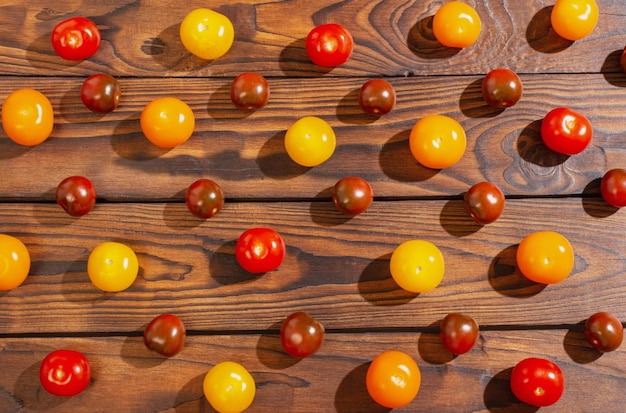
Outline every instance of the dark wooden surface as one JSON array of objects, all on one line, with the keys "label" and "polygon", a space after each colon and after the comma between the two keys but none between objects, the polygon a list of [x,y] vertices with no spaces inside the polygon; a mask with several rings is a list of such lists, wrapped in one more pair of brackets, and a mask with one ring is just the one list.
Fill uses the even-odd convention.
[{"label": "dark wooden surface", "polygon": [[[513,365],[528,355],[553,359],[564,369],[567,390],[559,403],[541,411],[622,412],[626,399],[626,348],[600,355],[583,340],[582,322],[595,311],[609,311],[625,321],[626,212],[609,207],[599,195],[599,180],[607,169],[626,166],[626,77],[619,68],[619,55],[626,42],[623,24],[626,7],[619,0],[599,0],[600,23],[588,38],[574,43],[562,40],[549,28],[550,1],[472,1],[483,22],[483,32],[474,47],[455,52],[439,45],[431,32],[432,16],[442,2],[366,1],[187,1],[115,1],[23,2],[0,0],[0,100],[19,87],[34,87],[49,96],[55,111],[55,128],[49,140],[31,149],[14,144],[0,131],[0,232],[20,237],[29,248],[33,263],[29,277],[20,288],[0,294],[0,412],[211,412],[202,392],[202,378],[211,366],[223,360],[238,361],[248,368],[257,382],[257,395],[250,412],[385,412],[368,397],[364,383],[368,362],[383,350],[400,349],[415,357],[422,372],[422,386],[416,400],[398,412],[535,412],[512,396],[508,382]],[[536,230],[558,230],[571,241],[576,255],[574,272],[561,284],[545,286],[527,282],[515,267],[515,250],[522,237]],[[409,131],[420,116],[443,113],[460,121],[468,135],[468,150],[457,166],[435,172],[417,165],[408,148]],[[434,291],[418,295],[403,292],[389,276],[389,257],[399,243],[412,238],[428,239],[440,247],[447,263],[444,281]],[[203,62],[185,51],[178,37],[178,24],[190,10],[203,6],[221,11],[233,20],[236,34],[232,51],[214,62]],[[179,96],[193,108],[197,127],[190,141],[167,152],[152,146],[142,135],[138,120],[141,110],[153,97]],[[138,253],[141,274],[131,288],[118,294],[104,294],[90,284],[85,268],[90,249],[108,239],[126,243]],[[69,400],[48,395],[38,384],[38,365],[48,352],[69,347],[86,353],[93,366],[93,382],[86,392]],[[296,166],[284,153],[283,132],[300,116],[317,115],[327,120],[337,133],[338,147],[330,161],[311,169]],[[587,151],[572,157],[558,156],[542,145],[538,130],[544,115],[556,106],[569,106],[586,114],[594,126],[594,138]],[[247,228],[261,225],[274,227],[285,239],[288,257],[277,271],[253,277],[239,268],[233,255],[236,238]],[[86,62],[70,63],[55,56],[48,39],[54,24],[75,14],[90,17],[99,25],[104,40],[98,53]],[[353,34],[356,49],[347,64],[329,71],[312,66],[303,51],[304,37],[314,25],[329,22],[343,23]],[[299,361],[284,355],[277,335],[282,319],[296,310],[307,310],[327,327],[326,341],[318,354]],[[172,359],[161,359],[143,347],[141,331],[154,316],[168,311],[178,314],[190,330],[185,349]],[[486,179],[497,183],[507,195],[506,210],[498,222],[480,228],[465,215],[460,197],[472,184]],[[498,112],[485,105],[479,88],[483,75],[495,67],[510,67],[521,75],[525,94],[517,106]],[[437,335],[438,322],[452,310],[471,314],[481,326],[480,343],[469,353],[455,358],[442,347]],[[124,93],[118,110],[105,116],[91,114],[77,95],[85,77],[98,71],[118,76]],[[347,220],[330,203],[330,187],[346,175],[360,175],[371,183],[377,199],[366,213]],[[76,174],[88,176],[96,186],[99,201],[91,213],[79,219],[69,217],[54,202],[54,189],[63,178]],[[242,71],[257,71],[267,76],[272,91],[269,106],[250,114],[239,112],[229,100],[230,81]],[[220,183],[228,200],[219,215],[205,222],[192,216],[184,205],[184,191],[190,183],[204,176]],[[387,77],[399,96],[394,112],[377,119],[363,114],[356,103],[359,86],[372,77]]]}]

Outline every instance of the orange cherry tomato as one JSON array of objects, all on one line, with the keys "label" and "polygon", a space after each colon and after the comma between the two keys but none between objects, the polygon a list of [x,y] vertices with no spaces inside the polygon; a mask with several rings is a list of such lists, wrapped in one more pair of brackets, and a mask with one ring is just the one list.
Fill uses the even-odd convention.
[{"label": "orange cherry tomato", "polygon": [[389,408],[398,408],[406,405],[412,402],[418,393],[421,383],[421,374],[418,366],[412,357],[405,353],[400,351],[391,350],[381,353],[373,360],[368,369],[366,376],[366,387],[372,399],[382,406]]},{"label": "orange cherry tomato", "polygon": [[596,25],[599,17],[599,11],[595,0],[557,0],[551,12],[551,23],[554,30],[557,34],[565,39],[573,41],[579,40],[587,36],[592,32]]},{"label": "orange cherry tomato", "polygon": [[517,253],[517,264],[522,274],[532,281],[545,284],[553,284],[564,280],[572,271],[574,264],[574,255],[572,247],[568,240],[562,235],[556,232],[550,231],[540,231],[527,235],[518,246]]},{"label": "orange cherry tomato", "polygon": [[141,115],[140,122],[142,130],[147,139],[155,145],[164,148],[172,148],[185,142],[191,137],[195,127],[195,117],[191,109],[186,103],[179,99],[172,97],[164,97],[153,100],[145,107]]},{"label": "orange cherry tomato", "polygon": [[54,115],[52,105],[46,96],[40,92],[29,88],[24,88],[12,92],[6,99],[2,107],[2,124],[5,132],[10,139],[19,144],[27,146],[33,146],[41,143],[49,137],[52,131],[54,123]]},{"label": "orange cherry tomato", "polygon": [[7,291],[15,288],[22,284],[29,274],[31,262],[29,253],[25,245],[18,239],[12,236],[4,234],[0,234],[0,290]]},{"label": "orange cherry tomato", "polygon": [[475,43],[479,36],[481,31],[481,20],[476,10],[469,5],[459,1],[453,1],[443,5],[434,15],[433,24],[433,32],[438,41],[443,45],[449,47],[461,48],[468,47]]},{"label": "orange cherry tomato", "polygon": [[460,124],[452,118],[441,115],[429,115],[419,120],[414,126],[411,131],[409,140],[411,153],[419,163],[429,168],[438,169],[449,167],[457,163],[462,157],[465,152],[466,146],[466,135],[464,130]]}]

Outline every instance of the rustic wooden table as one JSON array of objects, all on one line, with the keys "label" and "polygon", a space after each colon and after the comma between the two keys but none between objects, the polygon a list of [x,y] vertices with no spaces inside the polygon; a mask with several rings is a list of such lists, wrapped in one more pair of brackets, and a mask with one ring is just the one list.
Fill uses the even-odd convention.
[{"label": "rustic wooden table", "polygon": [[[584,339],[581,323],[596,311],[608,311],[625,320],[626,212],[609,207],[599,195],[599,180],[607,169],[626,166],[626,77],[619,68],[619,56],[626,42],[625,7],[621,0],[598,0],[601,21],[589,37],[573,43],[562,40],[550,28],[551,1],[470,0],[482,18],[483,30],[475,46],[458,51],[440,46],[432,34],[432,17],[443,2],[385,0],[309,1],[85,1],[1,0],[0,5],[0,99],[21,86],[35,88],[51,98],[56,122],[50,140],[32,148],[16,145],[0,131],[0,232],[19,237],[30,250],[33,268],[22,286],[0,295],[0,412],[212,412],[202,393],[202,379],[211,366],[226,359],[242,363],[256,380],[257,394],[249,412],[387,412],[368,398],[364,376],[372,358],[384,350],[399,349],[416,358],[423,376],[419,396],[401,412],[531,412],[537,410],[516,400],[508,386],[512,366],[527,356],[549,357],[560,365],[566,378],[566,393],[547,412],[622,412],[626,403],[626,346],[607,354],[597,353]],[[515,253],[521,238],[538,229],[564,233],[575,249],[575,270],[565,282],[547,286],[530,283],[516,270]],[[439,171],[425,169],[412,158],[407,143],[414,122],[427,114],[445,114],[461,122],[468,135],[468,150],[458,165]],[[447,262],[444,280],[434,291],[417,295],[402,291],[389,276],[390,254],[399,243],[417,237],[438,244]],[[212,7],[233,19],[236,41],[227,55],[212,62],[201,61],[184,50],[177,33],[181,19],[195,7]],[[190,141],[167,152],[152,145],[142,136],[138,117],[149,100],[172,95],[189,103],[196,117],[196,129]],[[86,270],[88,254],[99,243],[112,240],[126,243],[138,253],[141,273],[132,287],[120,293],[102,293],[90,283]],[[93,381],[85,392],[69,400],[49,395],[39,386],[38,367],[47,353],[60,347],[82,351],[92,363]],[[290,160],[283,147],[284,132],[299,116],[322,116],[335,130],[339,146],[330,160],[316,168],[302,168]],[[558,156],[543,145],[538,132],[544,114],[560,105],[584,112],[594,125],[594,139],[586,151],[573,157]],[[234,245],[240,233],[253,226],[270,226],[282,234],[287,246],[287,258],[278,270],[255,277],[241,270],[234,257]],[[92,18],[104,37],[98,54],[75,64],[55,56],[48,38],[56,23],[75,14]],[[312,26],[330,22],[343,23],[355,38],[354,54],[346,64],[329,71],[310,64],[304,51],[304,39]],[[278,333],[283,318],[297,310],[305,310],[326,325],[326,339],[318,354],[300,361],[283,353]],[[167,360],[143,348],[142,330],[154,316],[168,311],[181,317],[189,330],[185,349]],[[508,196],[504,214],[497,222],[481,228],[464,213],[461,196],[472,185],[485,179],[498,184]],[[525,95],[515,107],[500,112],[485,106],[479,86],[484,75],[495,67],[509,67],[521,75]],[[99,71],[118,77],[124,93],[118,110],[105,116],[89,113],[78,97],[83,78]],[[377,199],[366,213],[347,220],[330,203],[330,189],[340,177],[358,175],[370,181]],[[471,352],[454,358],[438,339],[438,322],[452,311],[471,314],[482,327],[479,342]],[[69,217],[54,201],[55,186],[68,175],[87,175],[97,187],[98,201],[93,211],[80,219]],[[263,109],[247,115],[233,107],[229,95],[231,80],[243,71],[256,71],[269,78],[271,102]],[[202,176],[220,183],[228,202],[218,215],[206,221],[191,216],[183,201],[186,186]],[[357,105],[358,90],[366,80],[383,77],[393,84],[398,97],[394,111],[377,119],[364,114]]]}]

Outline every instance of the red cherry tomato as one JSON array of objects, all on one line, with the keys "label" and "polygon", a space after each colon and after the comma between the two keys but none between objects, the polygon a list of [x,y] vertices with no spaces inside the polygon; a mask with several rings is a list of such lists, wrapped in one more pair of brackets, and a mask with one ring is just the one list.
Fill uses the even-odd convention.
[{"label": "red cherry tomato", "polygon": [[615,350],[621,346],[623,339],[623,326],[620,320],[612,314],[605,312],[597,312],[587,319],[584,328],[584,333],[586,338],[591,345],[599,351],[604,352],[610,352]]},{"label": "red cherry tomato", "polygon": [[601,181],[601,195],[606,202],[612,206],[620,208],[626,206],[626,170],[617,168],[605,172]]},{"label": "red cherry tomato", "polygon": [[219,185],[213,181],[208,179],[199,179],[190,185],[186,192],[186,204],[190,212],[197,217],[205,219],[210,218],[217,214],[222,208],[224,204],[224,195]]},{"label": "red cherry tomato", "polygon": [[247,73],[239,74],[233,81],[230,92],[231,100],[236,107],[242,110],[255,110],[263,108],[269,102],[270,91],[268,83],[264,76],[257,73]]},{"label": "red cherry tomato", "polygon": [[498,186],[490,182],[481,182],[472,186],[464,195],[464,204],[466,212],[471,216],[473,220],[479,224],[484,225],[491,223],[498,219],[501,215],[505,206],[505,196]]},{"label": "red cherry tomato", "polygon": [[502,68],[491,70],[482,81],[482,93],[484,98],[488,105],[500,109],[510,107],[516,104],[520,99],[522,95],[523,89],[521,81],[518,75],[510,69]]},{"label": "red cherry tomato", "polygon": [[363,84],[359,92],[359,96],[358,98],[361,109],[366,113],[378,116],[386,114],[392,110],[396,100],[396,94],[394,89],[390,83],[382,79],[372,79]]},{"label": "red cherry tomato", "polygon": [[91,370],[90,365],[86,357],[82,354],[73,350],[56,350],[47,355],[40,365],[40,381],[43,388],[51,394],[58,396],[69,397],[77,395],[86,389],[90,382],[91,378]]},{"label": "red cherry tomato", "polygon": [[312,29],[307,36],[305,44],[306,53],[314,64],[324,67],[333,67],[338,66],[346,62],[352,53],[353,47],[353,39],[349,31],[343,25],[330,23],[332,24],[322,24]]},{"label": "red cherry tomato", "polygon": [[367,210],[373,201],[373,191],[369,183],[363,179],[358,177],[351,176],[343,178],[336,183],[332,191],[332,197],[333,203],[338,210],[345,214],[355,216]]},{"label": "red cherry tomato", "polygon": [[294,357],[302,358],[307,357],[317,352],[321,346],[323,342],[325,334],[325,329],[321,323],[307,313],[300,311],[292,314],[285,319],[281,327],[280,333],[281,345],[288,354]]},{"label": "red cherry tomato", "polygon": [[281,236],[273,229],[260,227],[248,229],[240,235],[236,244],[236,258],[241,267],[245,270],[252,273],[263,273],[272,271],[278,268],[284,260],[285,254],[285,245]]},{"label": "red cherry tomato", "polygon": [[81,60],[86,59],[94,55],[99,49],[101,40],[100,33],[95,23],[87,18],[83,17],[72,17],[57,24],[54,28],[51,35],[51,42],[54,49],[57,54],[64,59],[69,60]]},{"label": "red cherry tomato", "polygon": [[541,136],[547,147],[556,152],[567,155],[573,155],[581,152],[590,144],[593,134],[593,129],[591,123],[584,115],[568,108],[561,107],[552,110],[544,117],[541,127]]},{"label": "red cherry tomato", "polygon": [[412,357],[405,353],[400,351],[390,350],[380,354],[373,360],[368,369],[366,376],[366,387],[368,392],[372,399],[382,406],[393,409],[402,407],[412,402],[417,395],[421,384],[421,374],[418,366]]},{"label": "red cherry tomato", "polygon": [[183,347],[186,335],[186,330],[184,324],[180,318],[171,314],[163,314],[154,318],[148,325],[144,331],[143,337],[145,346],[150,350],[154,351],[164,356],[169,357],[176,355]]},{"label": "red cherry tomato", "polygon": [[22,241],[12,236],[5,234],[0,234],[0,291],[7,291],[18,287],[24,282],[28,275],[30,270],[31,262],[29,251]]},{"label": "red cherry tomato", "polygon": [[52,105],[48,98],[40,92],[29,88],[24,88],[12,92],[6,99],[2,105],[2,125],[5,132],[10,139],[19,144],[26,146],[33,146],[41,143],[49,137],[53,129],[54,123],[54,114]]},{"label": "red cherry tomato", "polygon": [[549,360],[541,358],[526,358],[518,363],[512,370],[510,382],[511,388],[515,396],[522,402],[538,407],[549,406],[557,402],[562,396],[564,389],[564,380],[562,372],[558,365]]},{"label": "red cherry tomato", "polygon": [[95,188],[90,180],[82,176],[72,176],[65,179],[57,186],[56,193],[56,201],[69,215],[77,217],[82,216],[91,211],[96,201],[96,195]]},{"label": "red cherry tomato", "polygon": [[450,352],[457,355],[469,352],[474,346],[479,336],[479,327],[475,320],[470,316],[457,313],[450,313],[444,317],[440,326],[440,336],[443,344]]},{"label": "red cherry tomato", "polygon": [[107,113],[116,109],[119,103],[121,96],[121,89],[117,80],[112,76],[105,74],[95,74],[88,77],[83,83],[80,94],[83,103],[91,111],[99,113]]}]

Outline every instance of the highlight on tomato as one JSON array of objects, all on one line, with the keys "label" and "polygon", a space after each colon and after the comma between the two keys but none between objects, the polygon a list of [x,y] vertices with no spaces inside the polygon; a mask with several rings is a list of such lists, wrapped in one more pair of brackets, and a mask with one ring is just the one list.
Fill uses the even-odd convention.
[{"label": "highlight on tomato", "polygon": [[556,152],[567,155],[574,155],[579,153],[588,147],[592,139],[593,133],[593,129],[590,121],[583,114],[568,108],[560,107],[551,110],[544,118],[541,125],[541,136],[543,141],[548,148]]},{"label": "highlight on tomato", "polygon": [[552,405],[560,399],[564,391],[565,383],[562,371],[557,364],[547,359],[535,357],[529,357],[518,362],[512,370],[510,382],[511,389],[515,396],[522,402],[538,407],[543,407]]},{"label": "highlight on tomato", "polygon": [[326,67],[333,67],[338,66],[346,62],[352,53],[353,47],[353,39],[350,33],[344,26],[334,23],[330,23],[317,26],[311,30],[307,36],[305,43],[305,49],[307,54],[313,63],[319,66]]},{"label": "highlight on tomato", "polygon": [[89,385],[91,378],[91,367],[89,362],[85,356],[81,353],[73,350],[62,349],[51,352],[45,357],[40,366],[39,375],[41,385],[47,392],[55,396],[70,397],[77,395],[84,391]]},{"label": "highlight on tomato", "polygon": [[552,27],[557,34],[567,40],[574,41],[582,39],[590,34],[594,29],[597,24],[599,16],[599,10],[595,0],[557,0],[551,12],[551,21]]},{"label": "highlight on tomato", "polygon": [[382,353],[375,357],[368,368],[366,375],[366,387],[369,394],[373,400],[382,406],[392,409],[405,406],[412,402],[418,394],[421,383],[421,375],[420,370],[417,364],[411,356],[403,352],[395,350],[390,350]]},{"label": "highlight on tomato", "polygon": [[438,9],[434,16],[433,23],[433,32],[437,40],[444,46],[456,48],[463,48],[468,47],[474,44],[480,35],[482,25],[479,15],[473,7],[465,3],[458,1],[452,1],[445,4]]},{"label": "highlight on tomato", "polygon": [[210,404],[217,412],[224,413],[240,413],[247,409],[252,403],[254,399],[256,391],[256,385],[253,377],[245,367],[238,363],[231,361],[223,361],[212,367],[205,376],[203,383],[203,393]]},{"label": "highlight on tomato", "polygon": [[454,165],[461,159],[465,152],[466,148],[466,135],[462,126],[455,120],[447,116],[441,115],[428,115],[416,122],[410,133],[409,141],[411,153],[418,162],[424,166],[433,169],[443,169]]},{"label": "highlight on tomato", "polygon": [[443,255],[437,246],[428,241],[416,239],[403,242],[393,251],[390,261],[390,271],[393,279],[402,289],[415,293],[422,293],[432,290],[439,285],[443,278],[445,268]]},{"label": "highlight on tomato", "polygon": [[13,91],[5,100],[2,106],[2,125],[5,132],[10,139],[19,144],[26,146],[34,146],[39,144],[46,140],[50,135],[53,129],[54,123],[54,113],[52,105],[48,98],[42,93],[36,90],[28,88]]},{"label": "highlight on tomato", "polygon": [[139,268],[137,257],[134,251],[126,245],[118,242],[103,242],[93,249],[88,259],[88,274],[91,281],[97,288],[107,292],[117,292],[122,291],[130,287],[137,277]]},{"label": "highlight on tomato", "polygon": [[285,134],[284,143],[287,153],[292,160],[300,165],[307,167],[312,167],[320,165],[331,157],[335,150],[336,144],[336,139],[334,131],[330,125],[324,120],[318,117],[312,116],[306,116],[299,119],[290,126]]},{"label": "highlight on tomato", "polygon": [[234,29],[231,20],[226,16],[213,10],[206,8],[198,8],[188,13],[181,23],[179,32],[182,43],[187,50],[194,55],[202,59],[209,60],[213,60],[221,57],[229,51],[234,41]]},{"label": "highlight on tomato", "polygon": [[518,268],[525,277],[537,283],[548,284],[552,284],[560,282],[566,279],[574,268],[574,253],[571,245],[567,238],[557,232],[551,231],[539,231],[527,235],[521,242],[518,247],[516,255]]},{"label": "highlight on tomato", "polygon": [[140,119],[141,128],[147,139],[155,145],[159,147],[168,149],[184,143],[191,137],[195,127],[195,117],[192,110],[186,103],[179,99],[174,97],[162,97],[154,100],[147,104],[143,110]]},{"label": "highlight on tomato", "polygon": [[6,291],[11,290],[21,285],[26,279],[29,274],[31,263],[30,253],[24,243],[19,239],[13,236],[5,234],[0,234],[0,291]]},{"label": "highlight on tomato", "polygon": [[94,55],[98,50],[100,46],[101,38],[99,30],[96,24],[86,17],[79,16],[69,18],[57,24],[52,31],[51,36],[51,41],[54,51],[62,58],[68,60],[84,60]]}]

